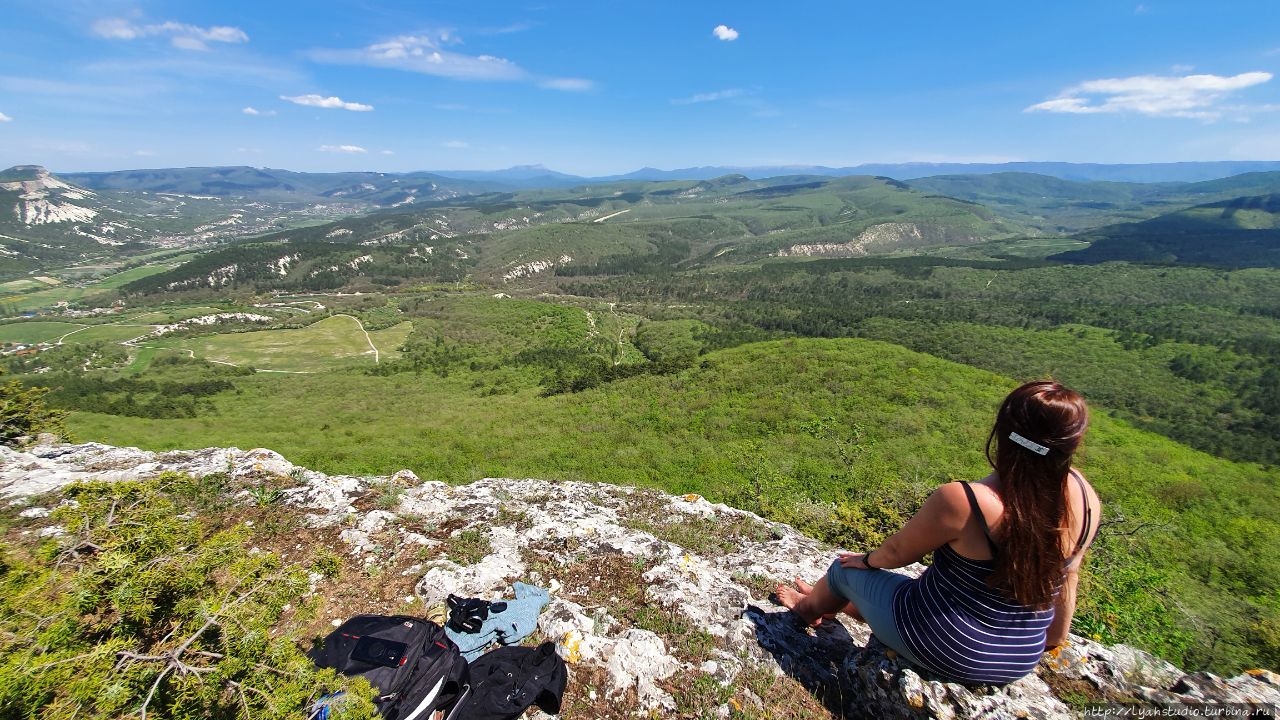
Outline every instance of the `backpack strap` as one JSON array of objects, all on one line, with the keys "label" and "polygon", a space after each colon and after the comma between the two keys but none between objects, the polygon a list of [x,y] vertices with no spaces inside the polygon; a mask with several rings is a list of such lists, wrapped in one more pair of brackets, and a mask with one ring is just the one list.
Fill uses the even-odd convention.
[{"label": "backpack strap", "polygon": [[986,538],[993,558],[998,557],[998,549],[990,533],[988,524],[979,505],[975,494],[971,487],[969,482],[961,480],[961,484],[968,499],[971,510],[978,520],[984,535]]}]

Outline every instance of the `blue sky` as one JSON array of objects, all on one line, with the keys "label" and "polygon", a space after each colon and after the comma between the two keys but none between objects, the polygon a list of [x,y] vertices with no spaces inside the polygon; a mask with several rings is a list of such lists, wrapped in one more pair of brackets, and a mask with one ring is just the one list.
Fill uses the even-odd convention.
[{"label": "blue sky", "polygon": [[622,173],[646,166],[668,169],[704,165],[858,164],[867,162],[1053,160],[1081,162],[1152,162],[1280,158],[1280,4],[1277,0],[896,2],[863,0],[636,2],[593,0],[360,2],[47,0],[39,3],[0,0],[0,165],[39,164],[61,171],[205,165],[251,165],[309,171],[495,169],[532,163],[583,176]]}]

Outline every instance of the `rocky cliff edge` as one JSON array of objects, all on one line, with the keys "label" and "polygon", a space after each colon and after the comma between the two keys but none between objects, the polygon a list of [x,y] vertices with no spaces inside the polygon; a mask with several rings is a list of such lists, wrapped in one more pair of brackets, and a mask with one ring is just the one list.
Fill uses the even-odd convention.
[{"label": "rocky cliff edge", "polygon": [[1280,675],[1259,669],[1226,680],[1205,672],[1186,672],[1133,647],[1101,645],[1080,637],[1043,661],[1035,673],[1004,688],[970,687],[937,681],[901,662],[869,636],[868,627],[847,618],[809,630],[768,599],[777,581],[819,578],[835,552],[789,527],[694,495],[673,497],[649,490],[588,483],[486,478],[462,487],[421,480],[407,470],[388,477],[331,476],[295,466],[272,450],[211,449],[157,453],[95,444],[64,444],[46,438],[23,452],[0,447],[0,499],[27,521],[18,532],[48,536],[61,532],[47,517],[63,486],[81,479],[130,480],[173,470],[195,476],[226,473],[244,505],[270,505],[302,516],[299,540],[331,537],[336,550],[369,567],[375,585],[403,587],[390,608],[385,593],[346,588],[359,601],[326,604],[329,623],[341,612],[431,612],[449,593],[494,599],[510,595],[512,581],[521,580],[553,589],[553,598],[537,622],[541,638],[553,640],[572,671],[565,715],[751,717],[828,715],[853,718],[1074,718],[1090,703],[1244,703],[1273,712],[1280,703]]}]

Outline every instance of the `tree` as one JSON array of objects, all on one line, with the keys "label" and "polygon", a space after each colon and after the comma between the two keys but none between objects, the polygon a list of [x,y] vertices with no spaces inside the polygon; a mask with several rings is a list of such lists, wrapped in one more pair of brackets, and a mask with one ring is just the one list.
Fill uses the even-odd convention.
[{"label": "tree", "polygon": [[65,436],[64,415],[62,411],[47,408],[44,403],[44,396],[50,389],[41,387],[25,388],[22,383],[16,380],[11,380],[0,385],[0,442],[12,446],[22,437],[26,437],[42,432],[50,432]]}]

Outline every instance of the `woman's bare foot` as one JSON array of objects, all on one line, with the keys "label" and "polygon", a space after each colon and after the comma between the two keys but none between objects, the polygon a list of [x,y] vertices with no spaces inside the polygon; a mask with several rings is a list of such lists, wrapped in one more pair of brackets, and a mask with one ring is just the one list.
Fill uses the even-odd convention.
[{"label": "woman's bare foot", "polygon": [[[794,589],[779,584],[779,589],[799,598],[790,604],[784,600],[782,592],[775,590],[780,602],[786,607],[794,609],[794,605],[813,591],[813,586],[797,577],[794,581]],[[841,610],[857,619],[862,620],[861,615],[853,604],[849,603]],[[838,613],[829,613],[824,615],[812,625],[819,625],[822,619],[834,619]]]},{"label": "woman's bare foot", "polygon": [[785,584],[779,584],[774,590],[780,604],[794,612],[808,625],[816,626],[822,623],[823,617],[812,617],[803,606],[804,601],[812,590],[811,586],[797,579],[794,588]]}]

